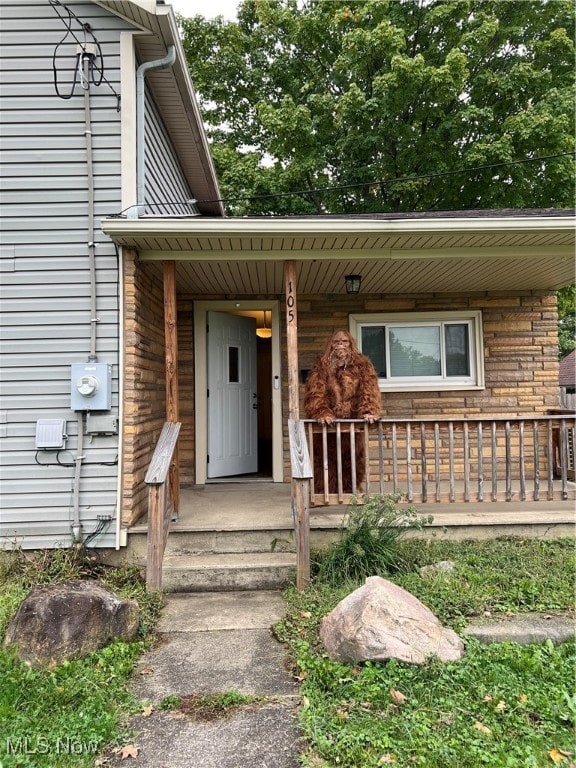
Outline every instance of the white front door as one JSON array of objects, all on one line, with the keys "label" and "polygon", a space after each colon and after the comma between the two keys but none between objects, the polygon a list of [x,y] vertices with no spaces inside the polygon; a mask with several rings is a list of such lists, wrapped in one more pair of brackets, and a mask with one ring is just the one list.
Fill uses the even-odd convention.
[{"label": "white front door", "polygon": [[258,472],[257,442],[258,434],[257,407],[256,322],[253,318],[230,315],[225,313],[209,311],[208,316],[207,368],[208,400],[208,454],[207,477],[213,478]]}]

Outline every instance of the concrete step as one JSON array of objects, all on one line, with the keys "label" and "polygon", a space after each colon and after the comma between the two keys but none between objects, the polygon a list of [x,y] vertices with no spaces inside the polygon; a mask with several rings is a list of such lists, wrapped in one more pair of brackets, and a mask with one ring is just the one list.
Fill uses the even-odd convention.
[{"label": "concrete step", "polygon": [[[172,524],[164,557],[163,588],[168,592],[209,592],[243,590],[275,590],[295,581],[296,558],[291,515],[284,511],[274,514],[255,514],[251,506],[226,514],[215,511],[183,516]],[[498,503],[486,501],[463,504],[416,504],[420,514],[433,516],[433,523],[420,531],[407,531],[407,536],[454,540],[495,538],[505,536],[552,538],[575,535],[575,511],[573,502]],[[346,507],[313,507],[310,511],[310,544],[312,548],[322,548],[339,539]],[[127,548],[113,554],[120,560],[146,565],[147,531],[144,523],[130,529]]]},{"label": "concrete step", "polygon": [[[421,531],[408,532],[408,536],[443,538],[455,540],[492,538],[506,536],[555,538],[575,535],[575,511],[572,503],[524,505],[485,502],[462,505],[418,505],[419,514],[433,516],[433,522]],[[280,519],[267,526],[250,524],[250,520],[238,520],[223,526],[203,527],[177,522],[172,524],[166,547],[166,556],[187,556],[190,560],[199,555],[260,553],[276,554],[295,551],[294,532],[289,519]],[[326,507],[310,509],[310,543],[313,548],[322,548],[339,539],[345,509]],[[146,527],[142,525],[131,529],[127,548],[124,552],[133,563],[146,564],[147,534]]]},{"label": "concrete step", "polygon": [[248,590],[275,590],[283,588],[295,580],[296,557],[294,553],[232,553],[185,555],[166,555],[163,562],[162,585],[165,592],[202,592]]},{"label": "concrete step", "polygon": [[[173,523],[167,540],[166,555],[184,555],[193,556],[201,554],[238,553],[258,552],[263,553],[294,551],[294,531],[287,528],[274,529],[220,530],[199,530],[181,526],[177,523]],[[147,534],[145,530],[130,531],[129,544],[131,556],[138,562],[144,562],[146,557],[147,543]]]}]

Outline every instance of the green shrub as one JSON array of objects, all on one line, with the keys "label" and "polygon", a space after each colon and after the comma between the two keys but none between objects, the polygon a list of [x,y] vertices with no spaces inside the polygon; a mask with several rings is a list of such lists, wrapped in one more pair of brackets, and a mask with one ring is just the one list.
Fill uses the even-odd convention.
[{"label": "green shrub", "polygon": [[404,564],[398,548],[399,539],[409,530],[420,530],[426,525],[432,523],[432,516],[422,516],[414,506],[399,506],[400,494],[367,496],[361,504],[356,500],[351,504],[340,528],[340,540],[324,551],[316,554],[315,570],[317,580],[330,585],[340,584],[344,581],[356,582],[373,575],[388,574],[402,569]]}]

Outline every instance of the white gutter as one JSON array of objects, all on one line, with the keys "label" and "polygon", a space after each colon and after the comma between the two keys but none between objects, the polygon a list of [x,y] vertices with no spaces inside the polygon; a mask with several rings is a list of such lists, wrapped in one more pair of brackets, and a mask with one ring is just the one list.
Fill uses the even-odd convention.
[{"label": "white gutter", "polygon": [[429,218],[368,219],[323,217],[300,219],[263,218],[245,219],[240,218],[140,219],[136,224],[133,220],[113,217],[102,220],[102,230],[110,236],[174,236],[187,233],[206,237],[259,235],[264,236],[329,234],[336,235],[404,233],[410,234],[427,233],[455,233],[476,232],[483,233],[506,232],[562,232],[575,231],[575,219],[571,216],[519,216],[457,218],[453,217]]},{"label": "white gutter", "polygon": [[137,121],[136,143],[137,157],[137,205],[129,210],[128,215],[130,219],[136,219],[145,214],[145,92],[145,75],[150,71],[170,67],[174,64],[176,57],[176,50],[174,45],[170,45],[166,56],[159,60],[145,62],[139,66],[136,75],[136,99]]}]

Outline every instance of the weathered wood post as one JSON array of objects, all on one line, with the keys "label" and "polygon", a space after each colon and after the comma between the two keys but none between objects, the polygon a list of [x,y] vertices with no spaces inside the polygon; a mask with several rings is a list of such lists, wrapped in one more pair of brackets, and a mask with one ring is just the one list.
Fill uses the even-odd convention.
[{"label": "weathered wood post", "polygon": [[[166,389],[166,422],[171,423],[177,423],[179,419],[178,353],[177,334],[176,267],[175,261],[164,261],[163,266],[164,299],[165,349]],[[175,445],[173,460],[169,470],[169,490],[175,514],[179,513],[179,463],[178,446]]]},{"label": "weathered wood post", "polygon": [[179,423],[165,423],[160,436],[144,481],[149,487],[149,496],[146,579],[147,589],[160,591],[162,587],[162,564],[171,518],[171,511],[167,502],[166,481],[173,458],[181,426]]},{"label": "weathered wood post", "polygon": [[292,426],[299,422],[299,386],[298,363],[296,269],[295,260],[285,261],[284,270],[285,288],[287,343],[289,419],[292,466],[292,503],[295,531],[297,563],[296,586],[299,591],[305,589],[310,580],[309,508],[309,498],[310,468],[299,461],[298,455],[302,446],[292,445],[305,433],[297,429],[292,433]]}]

